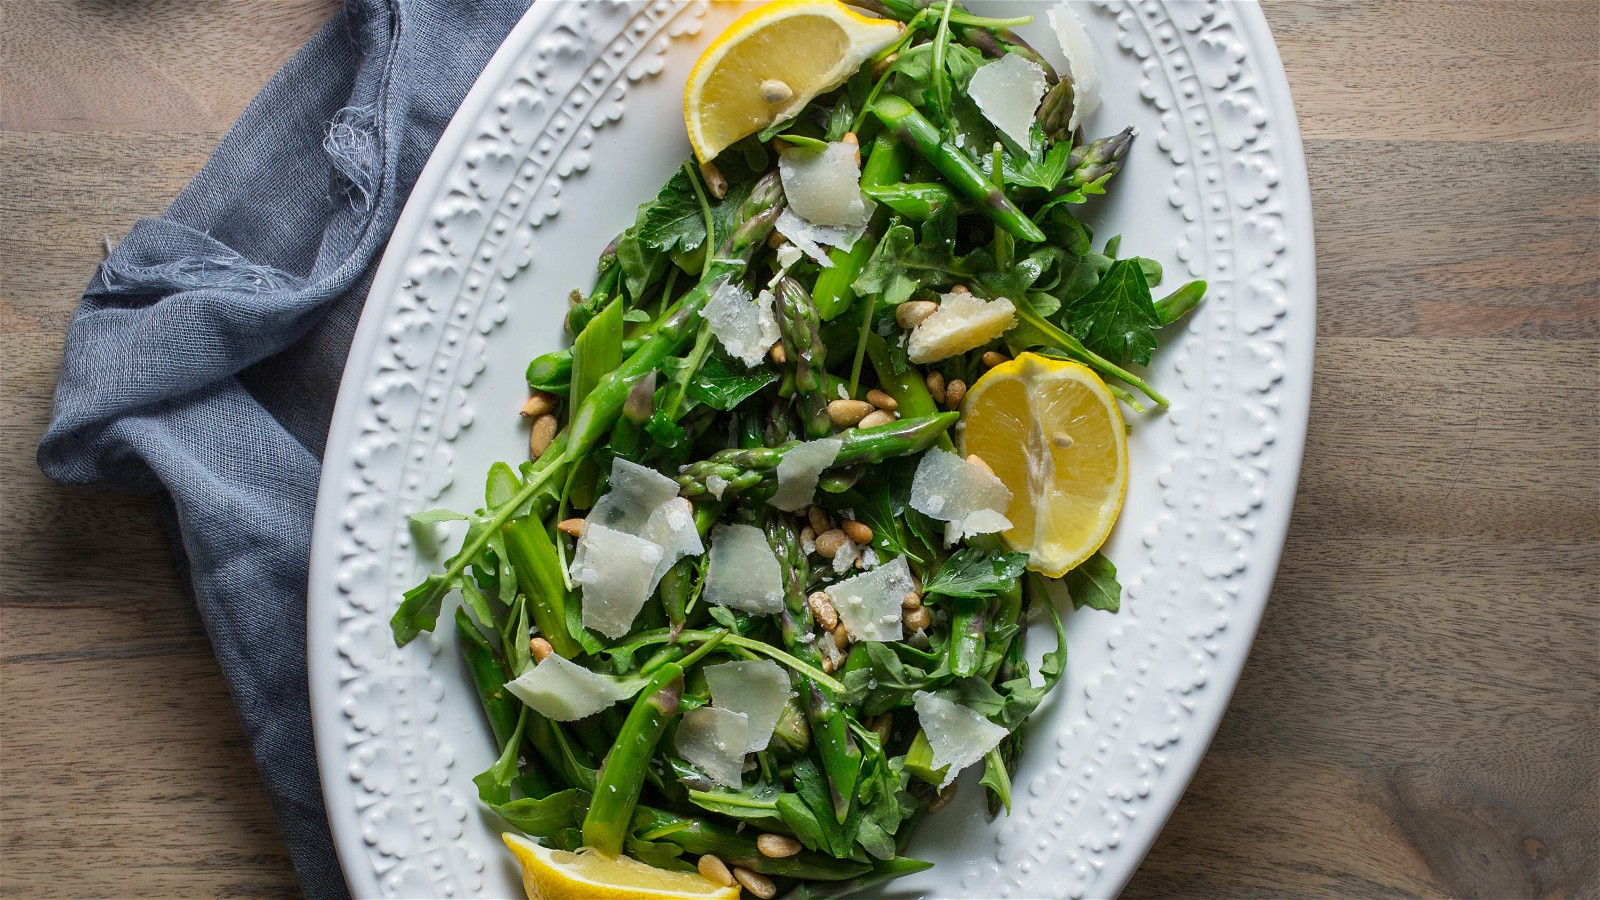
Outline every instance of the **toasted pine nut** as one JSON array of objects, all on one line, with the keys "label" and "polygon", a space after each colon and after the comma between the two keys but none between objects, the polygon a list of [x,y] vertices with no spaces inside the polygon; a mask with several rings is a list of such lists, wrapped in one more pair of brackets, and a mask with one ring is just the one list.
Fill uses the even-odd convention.
[{"label": "toasted pine nut", "polygon": [[875,410],[859,420],[858,427],[865,428],[875,427],[893,422],[897,419],[894,413],[879,409],[881,410]]},{"label": "toasted pine nut", "polygon": [[874,410],[872,404],[862,400],[846,399],[838,399],[830,402],[827,407],[828,414],[832,422],[836,425],[848,427],[855,425]]},{"label": "toasted pine nut", "polygon": [[870,543],[873,538],[873,530],[865,524],[854,520],[845,520],[840,527],[847,537],[855,543],[864,545]]},{"label": "toasted pine nut", "polygon": [[906,610],[920,608],[923,604],[922,598],[919,592],[913,591],[905,595],[901,602],[901,607]]},{"label": "toasted pine nut", "polygon": [[883,76],[886,71],[898,61],[898,53],[890,53],[889,55],[874,62],[871,68],[871,76],[875,81]]},{"label": "toasted pine nut", "polygon": [[841,651],[847,648],[850,640],[850,635],[847,627],[841,622],[835,628],[830,631],[835,647]]},{"label": "toasted pine nut", "polygon": [[546,413],[534,419],[530,433],[529,444],[530,456],[534,459],[539,458],[555,438],[559,427],[559,423],[554,415]]},{"label": "toasted pine nut", "polygon": [[796,855],[802,848],[800,842],[788,836],[765,833],[758,836],[756,841],[759,852],[763,855],[770,858],[786,858]]},{"label": "toasted pine nut", "polygon": [[902,609],[902,624],[906,630],[913,633],[924,630],[931,625],[932,618],[926,607],[920,605],[912,609]]},{"label": "toasted pine nut", "polygon": [[802,544],[810,543],[814,546],[817,535],[816,531],[808,524],[802,528],[801,535]]},{"label": "toasted pine nut", "polygon": [[977,454],[969,454],[966,459],[968,463],[978,468],[992,476],[996,474],[990,465]]},{"label": "toasted pine nut", "polygon": [[888,744],[893,724],[893,715],[886,712],[872,718],[867,724],[868,729],[876,733],[880,740],[880,744]]},{"label": "toasted pine nut", "polygon": [[782,342],[772,344],[772,346],[767,353],[772,362],[779,365],[784,365],[787,361],[787,354]]},{"label": "toasted pine nut", "polygon": [[563,520],[557,524],[557,530],[563,533],[575,537],[580,537],[585,523],[585,519],[581,517],[572,517]]},{"label": "toasted pine nut", "polygon": [[769,900],[776,895],[776,886],[771,879],[759,873],[737,866],[733,870],[734,878],[749,892],[762,900]]},{"label": "toasted pine nut", "polygon": [[552,645],[544,638],[540,636],[535,636],[530,639],[530,653],[532,658],[535,663],[541,662],[549,656],[553,651]]},{"label": "toasted pine nut", "polygon": [[922,323],[938,309],[938,304],[932,301],[920,300],[903,302],[895,311],[896,322],[904,329],[913,329]]},{"label": "toasted pine nut", "polygon": [[841,529],[832,529],[817,536],[815,543],[815,552],[823,557],[831,559],[835,557],[847,537]]},{"label": "toasted pine nut", "polygon": [[823,656],[821,663],[821,667],[824,673],[831,674],[836,670],[837,665],[831,657]]},{"label": "toasted pine nut", "polygon": [[935,812],[947,805],[953,798],[956,792],[957,784],[953,782],[939,791],[927,808],[927,812]]},{"label": "toasted pine nut", "polygon": [[697,863],[697,868],[702,876],[724,886],[732,886],[736,883],[734,876],[724,861],[712,854],[705,854],[700,857]]},{"label": "toasted pine nut", "polygon": [[824,591],[816,591],[809,595],[807,599],[808,604],[817,622],[825,630],[830,631],[838,625],[838,619],[837,612],[829,596]]},{"label": "toasted pine nut", "polygon": [[857,135],[853,132],[848,132],[842,137],[841,142],[851,145],[854,149],[855,164],[859,167],[861,163],[861,154]]},{"label": "toasted pine nut", "polygon": [[943,406],[947,399],[947,386],[943,375],[936,371],[930,371],[925,377],[925,383],[936,405]]},{"label": "toasted pine nut", "polygon": [[766,241],[768,247],[772,249],[777,249],[783,246],[787,243],[787,238],[778,231],[774,230],[768,233]]},{"label": "toasted pine nut", "polygon": [[813,505],[808,508],[807,515],[809,524],[818,535],[825,533],[833,528],[826,511],[819,506]]},{"label": "toasted pine nut", "polygon": [[970,289],[964,284],[959,283],[951,286],[950,293],[961,294],[970,294]]},{"label": "toasted pine nut", "polygon": [[967,392],[967,386],[965,382],[959,379],[951,379],[945,388],[945,403],[948,408],[955,409],[960,406]]},{"label": "toasted pine nut", "polygon": [[729,186],[727,180],[714,163],[708,162],[699,164],[699,169],[708,191],[714,198],[721,200],[727,196]]},{"label": "toasted pine nut", "polygon": [[893,397],[884,391],[877,389],[873,389],[868,392],[866,396],[868,402],[882,410],[893,411],[897,410],[898,406],[898,401]]},{"label": "toasted pine nut", "polygon": [[1010,358],[1005,354],[995,350],[991,350],[983,353],[981,357],[982,364],[987,368],[992,368],[1010,360]]},{"label": "toasted pine nut", "polygon": [[538,416],[554,412],[558,406],[558,400],[554,395],[544,391],[533,391],[530,397],[519,414],[525,418],[534,418]]}]

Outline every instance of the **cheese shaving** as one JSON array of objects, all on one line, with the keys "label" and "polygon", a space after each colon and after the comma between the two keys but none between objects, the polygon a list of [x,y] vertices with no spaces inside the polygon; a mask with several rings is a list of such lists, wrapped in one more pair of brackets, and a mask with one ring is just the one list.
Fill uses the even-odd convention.
[{"label": "cheese shaving", "polygon": [[860,190],[860,169],[856,159],[859,149],[857,145],[834,141],[821,150],[790,148],[780,151],[779,170],[787,206],[798,216],[815,225],[855,227],[864,226],[871,216]]},{"label": "cheese shaving", "polygon": [[766,289],[753,299],[747,290],[735,282],[725,282],[718,287],[706,304],[701,315],[729,355],[739,360],[749,367],[759,365],[771,346],[779,339],[779,331],[773,310],[775,297]]},{"label": "cheese shaving", "polygon": [[970,463],[953,453],[935,448],[924,454],[913,477],[910,500],[912,508],[928,516],[948,523],[946,539],[950,544],[968,536],[1009,530],[1012,526],[1003,511],[1009,509],[1012,496],[1010,490],[992,473]]},{"label": "cheese shaving", "polygon": [[714,706],[746,715],[748,725],[744,752],[757,752],[765,749],[789,699],[794,695],[789,678],[781,666],[770,659],[735,661],[709,666],[704,669]]},{"label": "cheese shaving", "polygon": [[880,567],[837,583],[824,589],[850,634],[859,640],[886,642],[902,639],[901,601],[916,588],[905,557],[897,557]]},{"label": "cheese shaving", "polygon": [[675,747],[681,756],[703,772],[714,782],[732,789],[741,788],[745,747],[748,742],[749,723],[745,714],[710,706],[703,706],[685,713],[677,729]]},{"label": "cheese shaving", "polygon": [[505,684],[505,689],[539,714],[556,721],[572,721],[592,715],[623,699],[633,696],[646,682],[641,679],[621,679],[598,674],[557,654],[551,654],[517,679]]},{"label": "cheese shaving", "polygon": [[999,59],[979,67],[969,82],[968,93],[983,115],[1025,152],[1031,148],[1031,130],[1037,110],[1046,90],[1047,81],[1044,69],[1036,63],[1017,54],[1008,54]]},{"label": "cheese shaving", "polygon": [[740,609],[759,614],[771,614],[783,611],[782,569],[762,530],[746,524],[718,525],[713,534],[703,595],[708,603]]},{"label": "cheese shaving", "polygon": [[975,711],[926,691],[917,691],[912,697],[922,730],[926,734],[932,753],[931,768],[936,771],[948,767],[944,781],[939,785],[941,789],[950,784],[961,770],[980,760],[1008,734],[1006,729],[993,723]]},{"label": "cheese shaving", "polygon": [[842,440],[835,438],[827,438],[802,443],[788,450],[776,468],[777,490],[767,502],[778,509],[791,512],[812,503],[820,474],[832,465],[842,447]]},{"label": "cheese shaving", "polygon": [[1070,4],[1063,2],[1048,11],[1047,15],[1060,47],[1067,60],[1069,75],[1072,83],[1074,106],[1069,122],[1069,128],[1075,131],[1083,121],[1097,109],[1100,103],[1100,79],[1092,43],[1087,30]]}]

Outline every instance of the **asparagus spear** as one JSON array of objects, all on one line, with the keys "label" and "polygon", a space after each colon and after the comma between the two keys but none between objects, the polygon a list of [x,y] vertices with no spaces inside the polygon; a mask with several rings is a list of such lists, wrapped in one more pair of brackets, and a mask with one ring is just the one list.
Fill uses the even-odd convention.
[{"label": "asparagus spear", "polygon": [[1134,136],[1133,128],[1129,127],[1116,135],[1100,139],[1072,150],[1068,160],[1069,172],[1052,192],[1054,197],[1077,190],[1089,184],[1108,179],[1120,170],[1121,163],[1132,143]]},{"label": "asparagus spear", "polygon": [[620,854],[649,762],[666,727],[680,713],[683,685],[683,667],[675,662],[661,667],[639,696],[620,731],[602,769],[582,828],[584,844],[610,856]]},{"label": "asparagus spear", "polygon": [[974,202],[982,213],[1019,240],[1037,243],[1047,240],[1042,231],[1006,197],[1004,191],[992,184],[982,171],[959,149],[945,142],[938,129],[909,103],[899,96],[882,96],[873,104],[872,111],[882,124],[929,162],[949,181],[954,188]]},{"label": "asparagus spear", "polygon": [[[856,298],[852,284],[871,254],[876,242],[863,236],[848,251],[835,248],[830,253],[831,266],[822,270],[817,277],[813,292],[814,301],[821,320],[831,320],[845,311]],[[859,186],[866,192],[896,184],[901,181],[907,166],[907,155],[901,144],[892,133],[884,133],[876,139],[863,167]],[[888,217],[884,210],[876,210],[869,225],[868,234],[877,235],[883,231]]]},{"label": "asparagus spear", "polygon": [[[869,428],[853,428],[840,435],[842,446],[830,469],[858,463],[876,463],[888,458],[918,454],[928,448],[955,423],[957,413],[948,412],[925,416],[908,418]],[[696,497],[708,492],[706,481],[716,475],[727,483],[723,496],[754,487],[773,474],[788,451],[799,445],[801,441],[790,441],[779,446],[746,449],[732,448],[719,452],[708,459],[682,467],[677,479],[685,497]]]},{"label": "asparagus spear", "polygon": [[786,276],[778,283],[776,312],[783,348],[794,373],[794,385],[803,414],[802,421],[805,435],[810,438],[824,437],[832,433],[832,423],[826,407],[832,398],[830,387],[836,381],[826,371],[826,351],[819,333],[820,323],[817,309],[810,295],[797,279]]}]

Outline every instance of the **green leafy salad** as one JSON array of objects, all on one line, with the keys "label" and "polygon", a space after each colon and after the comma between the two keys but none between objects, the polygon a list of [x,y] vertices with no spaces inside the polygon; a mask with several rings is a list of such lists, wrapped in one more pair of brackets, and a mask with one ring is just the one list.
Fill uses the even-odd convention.
[{"label": "green leafy salad", "polygon": [[[1051,10],[1071,66],[1060,73],[1011,30],[1029,20],[983,18],[950,1],[861,0],[859,10],[899,22],[899,38],[794,115],[740,139],[707,162],[686,161],[601,255],[593,285],[570,296],[570,347],[534,358],[526,369],[531,460],[490,468],[483,507],[471,513],[434,510],[411,516],[414,529],[466,528],[459,551],[405,596],[391,622],[400,646],[433,629],[452,595],[456,642],[500,755],[475,781],[483,803],[513,828],[559,851],[587,848],[669,870],[735,875],[756,896],[820,896],[873,886],[929,866],[902,854],[919,821],[949,802],[963,769],[979,771],[991,818],[1008,808],[1030,716],[1062,679],[1067,659],[1062,620],[1050,594],[1110,612],[1120,603],[1115,567],[1091,545],[1067,572],[1049,572],[1017,529],[1035,486],[970,453],[969,402],[987,372],[1033,359],[1077,363],[1118,404],[1138,413],[1167,403],[1140,375],[1164,329],[1202,301],[1202,281],[1155,299],[1162,267],[1152,259],[1119,256],[1119,238],[1098,241],[1079,215],[1120,171],[1133,130],[1084,141],[1080,121],[1095,104],[1076,18]],[[1022,648],[1030,625],[1043,628],[1047,652],[1032,668]]]}]

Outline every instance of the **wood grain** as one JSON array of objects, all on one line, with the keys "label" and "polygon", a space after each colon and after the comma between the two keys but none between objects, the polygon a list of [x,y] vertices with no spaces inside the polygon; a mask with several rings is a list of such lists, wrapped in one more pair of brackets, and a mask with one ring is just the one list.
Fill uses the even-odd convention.
[{"label": "wood grain", "polygon": [[[1307,145],[1318,239],[1319,329],[1312,421],[1296,510],[1272,600],[1234,702],[1189,792],[1126,893],[1128,897],[1600,896],[1600,324],[1600,3],[1545,0],[1475,2],[1272,3],[1266,8],[1289,72]],[[0,894],[11,896],[281,896],[295,892],[293,875],[222,679],[173,561],[155,499],[50,485],[32,464],[32,449],[46,423],[64,329],[106,234],[117,239],[137,215],[158,213],[199,166],[250,96],[337,5],[331,0],[239,0],[199,3],[0,0],[0,410],[0,501],[13,537],[0,556]]]}]

